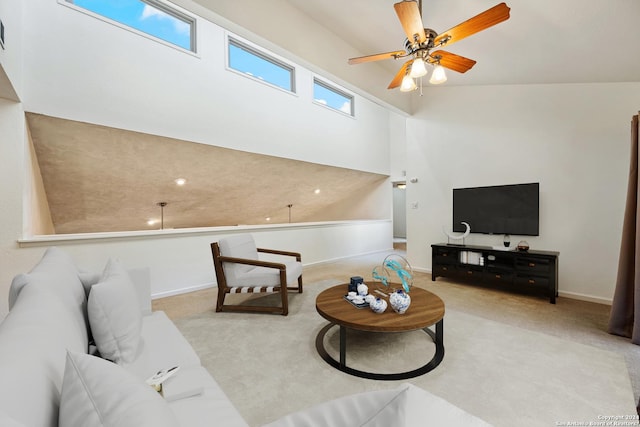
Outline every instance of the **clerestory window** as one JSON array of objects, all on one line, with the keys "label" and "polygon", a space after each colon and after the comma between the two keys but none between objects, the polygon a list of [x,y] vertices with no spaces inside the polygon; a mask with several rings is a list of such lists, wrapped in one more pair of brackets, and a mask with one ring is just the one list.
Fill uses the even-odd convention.
[{"label": "clerestory window", "polygon": [[314,78],[314,102],[335,110],[342,112],[351,116],[354,116],[354,97],[351,95],[324,81]]},{"label": "clerestory window", "polygon": [[194,18],[183,13],[163,2],[156,0],[63,0],[67,3],[72,4],[95,14],[154,37],[181,48],[196,52],[196,22]]},{"label": "clerestory window", "polygon": [[231,37],[228,37],[228,67],[250,77],[275,86],[290,92],[296,93],[295,82],[295,68],[288,64],[270,55],[265,52]]}]

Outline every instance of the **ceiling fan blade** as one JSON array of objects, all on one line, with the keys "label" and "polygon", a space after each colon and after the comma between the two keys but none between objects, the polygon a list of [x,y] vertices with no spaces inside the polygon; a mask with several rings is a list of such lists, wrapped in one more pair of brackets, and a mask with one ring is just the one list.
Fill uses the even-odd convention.
[{"label": "ceiling fan blade", "polygon": [[469,36],[495,25],[506,20],[510,17],[510,9],[505,3],[501,3],[440,34],[435,38],[434,43],[437,47],[441,41],[445,41],[448,37],[447,45],[461,40]]},{"label": "ceiling fan blade", "polygon": [[394,4],[394,8],[408,39],[412,42],[414,42],[417,34],[417,42],[422,43],[426,41],[426,36],[419,8],[417,2],[413,1],[404,1]]},{"label": "ceiling fan blade", "polygon": [[405,55],[407,53],[404,51],[395,51],[391,52],[382,53],[360,57],[352,58],[349,59],[348,62],[350,65],[361,64],[359,63],[369,62],[388,59],[395,59],[396,57]]},{"label": "ceiling fan blade", "polygon": [[476,63],[476,61],[471,59],[454,54],[446,51],[438,50],[430,54],[431,58],[435,59],[444,67],[460,73],[464,73],[473,67]]},{"label": "ceiling fan blade", "polygon": [[400,86],[405,75],[406,75],[407,69],[412,60],[408,60],[410,61],[405,62],[394,78],[391,82],[388,87],[388,89],[393,89]]}]

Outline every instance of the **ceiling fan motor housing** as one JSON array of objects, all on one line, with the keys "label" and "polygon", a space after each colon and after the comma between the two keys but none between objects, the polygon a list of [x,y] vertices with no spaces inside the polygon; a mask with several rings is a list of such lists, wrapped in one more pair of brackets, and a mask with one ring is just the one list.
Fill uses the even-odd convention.
[{"label": "ceiling fan motor housing", "polygon": [[421,50],[425,50],[427,51],[434,48],[434,39],[437,37],[438,33],[433,30],[428,28],[424,28],[426,39],[424,43],[418,44],[405,38],[405,49],[408,55],[413,54]]}]

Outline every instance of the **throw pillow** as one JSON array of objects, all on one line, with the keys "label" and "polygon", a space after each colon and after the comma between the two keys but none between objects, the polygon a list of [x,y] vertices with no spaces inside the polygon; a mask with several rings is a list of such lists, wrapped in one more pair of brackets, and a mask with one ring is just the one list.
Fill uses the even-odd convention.
[{"label": "throw pillow", "polygon": [[99,352],[103,358],[119,363],[129,363],[135,360],[141,339],[142,316],[134,287],[126,271],[118,260],[110,259],[105,268],[100,282],[92,286],[89,294],[88,305],[88,314],[92,335]]},{"label": "throw pillow", "polygon": [[24,427],[24,425],[20,423],[19,423],[12,418],[5,414],[1,412],[0,413],[0,426],[7,427]]},{"label": "throw pillow", "polygon": [[119,366],[94,356],[68,352],[67,355],[60,400],[59,423],[60,427],[161,427],[178,426],[178,421],[166,402],[149,386]]}]

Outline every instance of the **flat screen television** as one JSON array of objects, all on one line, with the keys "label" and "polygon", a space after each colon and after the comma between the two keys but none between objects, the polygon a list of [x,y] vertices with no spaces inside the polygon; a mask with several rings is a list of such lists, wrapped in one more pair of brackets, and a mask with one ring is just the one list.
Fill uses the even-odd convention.
[{"label": "flat screen television", "polygon": [[526,235],[535,236],[539,235],[539,183],[492,186],[453,189],[453,231],[463,233],[466,229],[462,222],[468,222],[471,233]]}]

